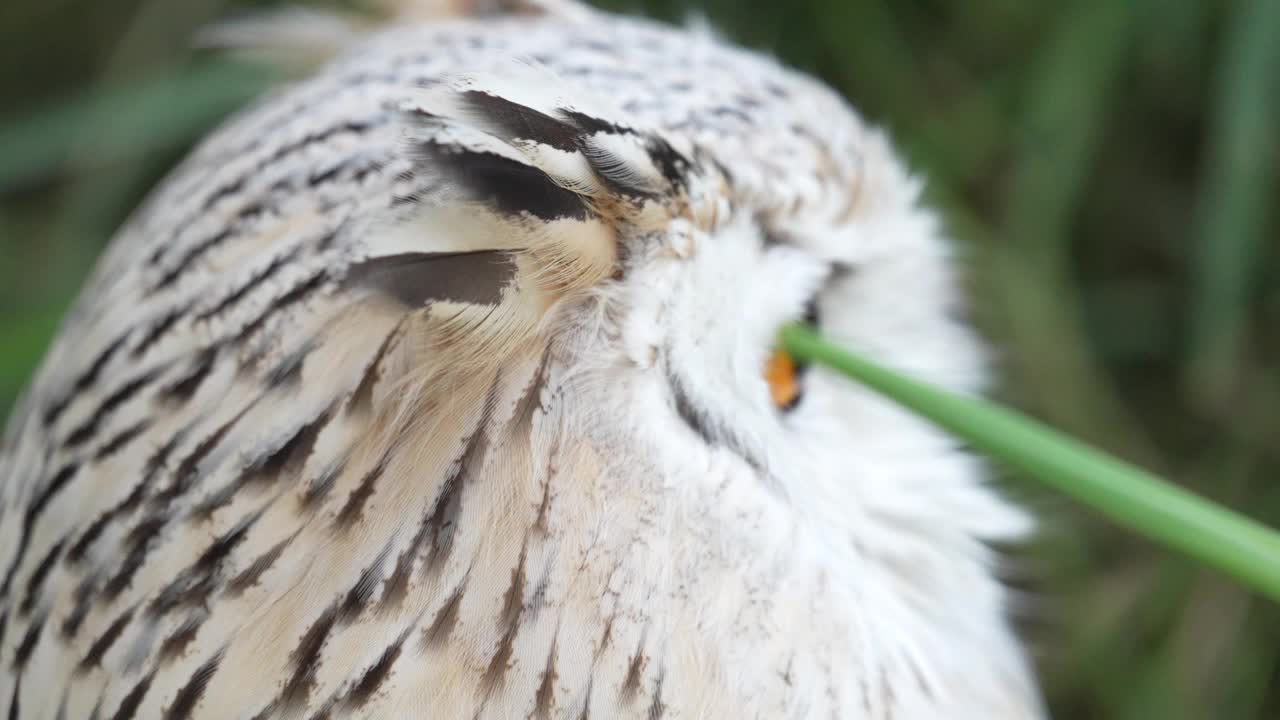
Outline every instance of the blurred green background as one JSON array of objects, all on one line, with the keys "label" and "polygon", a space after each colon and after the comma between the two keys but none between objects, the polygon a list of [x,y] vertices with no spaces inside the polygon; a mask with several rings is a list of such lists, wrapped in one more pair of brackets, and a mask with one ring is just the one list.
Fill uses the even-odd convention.
[{"label": "blurred green background", "polygon": [[[979,320],[1000,350],[1000,399],[1274,526],[1280,526],[1280,61],[1280,0],[1026,2],[1019,0],[615,1],[605,5],[676,20],[702,14],[731,39],[774,53],[838,87],[870,120],[888,127],[913,166],[928,178],[931,201],[941,208],[967,262]],[[211,21],[269,3],[228,0],[5,0],[0,6],[0,350],[0,418],[7,414],[102,245],[151,185],[206,131],[272,81],[266,70],[188,49],[195,30]],[[1043,530],[1031,548],[1015,549],[1008,579],[1027,595],[1020,619],[1033,646],[1054,715],[1061,718],[1280,718],[1280,610],[1220,577],[1163,553],[1059,499],[1009,479],[1009,491],[1044,516]]]}]

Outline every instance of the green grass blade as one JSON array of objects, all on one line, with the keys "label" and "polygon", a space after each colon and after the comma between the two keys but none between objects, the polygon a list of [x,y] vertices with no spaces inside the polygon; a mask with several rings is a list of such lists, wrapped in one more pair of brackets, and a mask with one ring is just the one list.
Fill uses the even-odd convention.
[{"label": "green grass blade", "polygon": [[1195,399],[1221,409],[1238,389],[1240,356],[1246,341],[1250,298],[1259,281],[1268,239],[1274,237],[1274,229],[1268,227],[1268,215],[1274,208],[1280,176],[1276,171],[1278,145],[1274,120],[1280,107],[1280,46],[1275,36],[1280,24],[1280,1],[1256,0],[1237,4],[1218,72],[1218,102],[1214,105],[1208,157],[1208,169],[1197,241],[1198,261],[1189,266],[1196,275],[1187,384]]},{"label": "green grass blade", "polygon": [[796,358],[826,365],[889,397],[958,436],[990,456],[1082,502],[1120,524],[1231,575],[1280,603],[1280,534],[1256,522],[1177,487],[1141,469],[1090,448],[1027,417],[979,399],[958,395],[898,374],[824,342],[810,327],[791,325],[782,330],[782,343]]}]

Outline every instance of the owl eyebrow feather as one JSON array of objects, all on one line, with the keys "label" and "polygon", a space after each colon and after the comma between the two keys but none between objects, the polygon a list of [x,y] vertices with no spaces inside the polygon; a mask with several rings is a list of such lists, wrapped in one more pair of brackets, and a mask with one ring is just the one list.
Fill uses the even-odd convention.
[{"label": "owl eyebrow feather", "polygon": [[582,196],[557,184],[547,173],[537,167],[490,152],[470,149],[460,145],[429,139],[421,142],[418,146],[424,160],[442,171],[445,176],[459,184],[478,199],[502,215],[517,216],[527,213],[544,221],[563,219],[590,220],[594,214]]},{"label": "owl eyebrow feather", "polygon": [[535,142],[567,152],[576,152],[579,148],[579,130],[572,125],[524,105],[514,102],[495,94],[477,90],[468,90],[459,94],[463,106],[475,112],[494,125],[494,130],[498,131],[503,139],[509,142],[523,140]]},{"label": "owl eyebrow feather", "polygon": [[[494,87],[469,79],[449,90],[429,90],[400,106],[416,140],[415,152],[425,174],[456,183],[501,215],[529,215],[542,220],[572,219],[589,221],[599,219],[591,199],[610,194],[632,200],[652,200],[683,191],[694,163],[658,134],[619,123],[553,102],[536,107],[512,99]],[[579,156],[594,177],[560,176],[560,168],[546,165],[540,149]],[[515,151],[514,156],[458,140],[458,136],[475,138],[475,130]]]}]

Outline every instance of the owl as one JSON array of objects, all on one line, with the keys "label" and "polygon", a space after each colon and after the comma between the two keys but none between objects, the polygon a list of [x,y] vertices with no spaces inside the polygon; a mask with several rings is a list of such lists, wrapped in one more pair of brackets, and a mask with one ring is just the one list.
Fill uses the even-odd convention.
[{"label": "owl", "polygon": [[806,368],[775,347],[779,327],[801,319],[879,361],[965,393],[982,389],[985,354],[965,318],[943,234],[885,137],[821,84],[702,32],[609,15],[563,0],[409,11],[379,28],[329,25],[324,33],[259,31],[258,40],[325,36],[335,53],[314,75],[261,101],[206,140],[138,210],[109,246],[9,425],[0,455],[0,717],[27,718],[858,718],[1032,719],[1043,715],[1035,682],[1012,626],[994,544],[1019,539],[1029,519],[985,485],[982,464],[941,432],[819,368]]}]

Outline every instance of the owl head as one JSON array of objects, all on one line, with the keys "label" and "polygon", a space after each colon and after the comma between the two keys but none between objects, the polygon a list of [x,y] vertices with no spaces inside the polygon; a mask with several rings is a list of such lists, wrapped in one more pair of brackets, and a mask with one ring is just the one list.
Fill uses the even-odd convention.
[{"label": "owl head", "polygon": [[[933,213],[920,204],[922,184],[898,161],[884,132],[866,124],[847,103],[819,83],[697,31],[675,46],[666,28],[637,21],[600,23],[595,14],[574,5],[545,27],[521,17],[517,31],[531,38],[578,25],[557,54],[488,55],[484,65],[462,74],[425,79],[387,107],[401,127],[401,154],[414,160],[405,177],[403,209],[364,232],[379,248],[351,266],[350,277],[405,296],[413,305],[433,301],[456,356],[440,374],[495,366],[523,342],[547,343],[575,367],[575,383],[623,386],[627,391],[602,394],[599,413],[629,421],[678,464],[733,463],[756,474],[781,507],[851,547],[901,558],[915,569],[958,552],[985,558],[983,542],[1016,539],[1029,528],[1026,518],[981,486],[982,468],[957,442],[843,379],[796,363],[777,348],[777,331],[788,322],[809,321],[830,338],[901,370],[964,393],[981,390],[985,372],[983,348],[966,320],[953,250]],[[432,237],[431,252],[399,254],[388,249],[419,247],[423,236]]]}]

